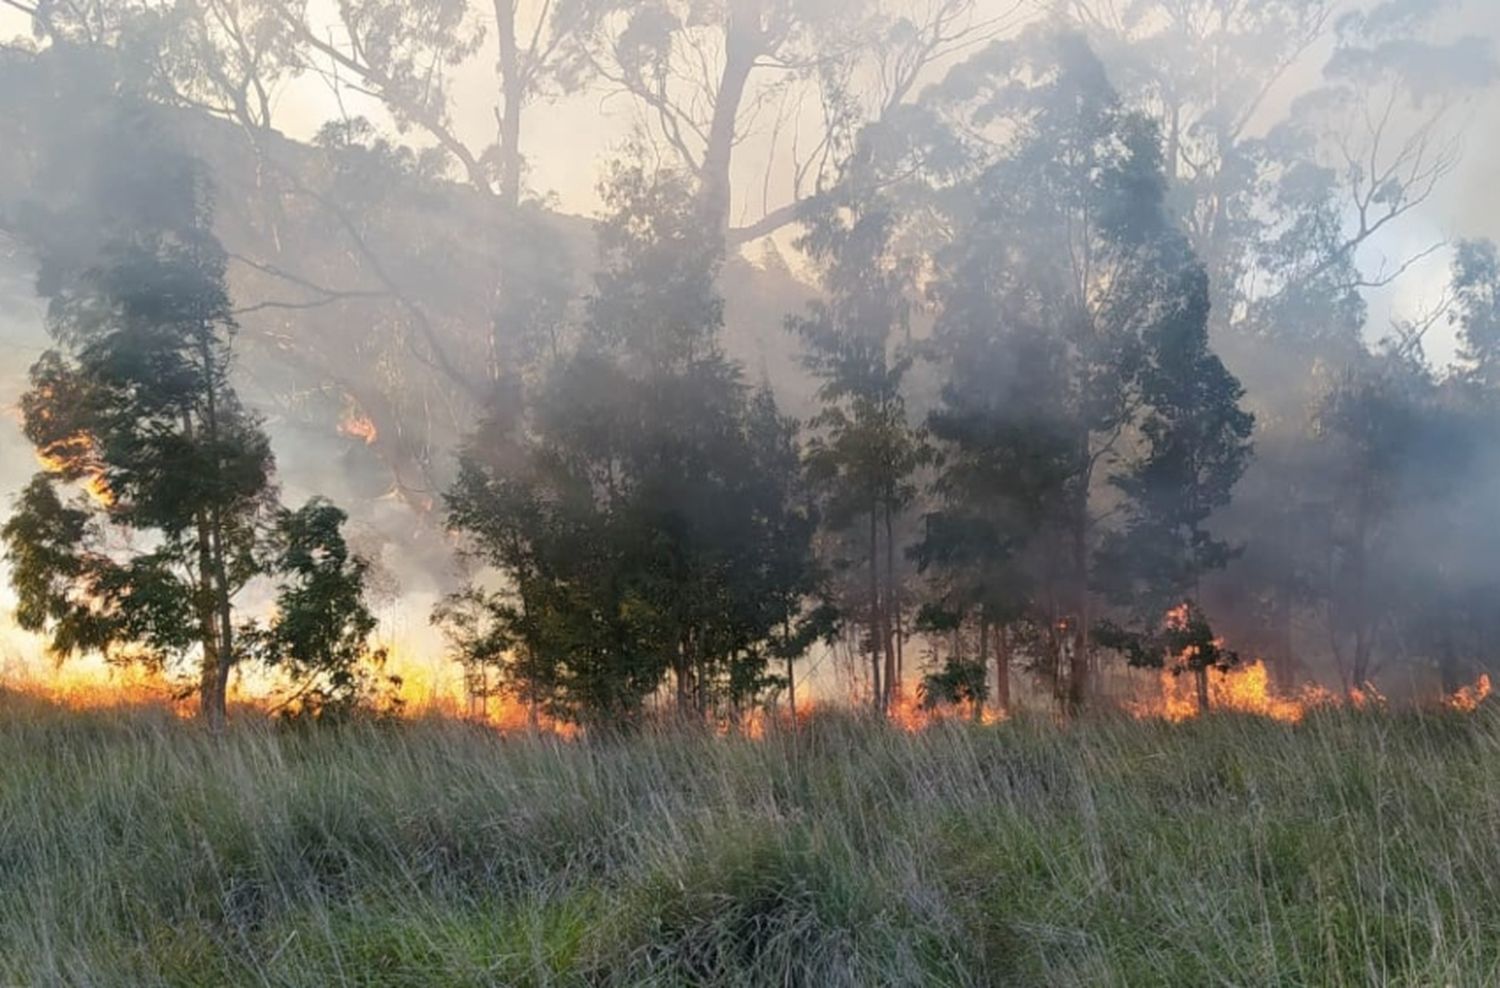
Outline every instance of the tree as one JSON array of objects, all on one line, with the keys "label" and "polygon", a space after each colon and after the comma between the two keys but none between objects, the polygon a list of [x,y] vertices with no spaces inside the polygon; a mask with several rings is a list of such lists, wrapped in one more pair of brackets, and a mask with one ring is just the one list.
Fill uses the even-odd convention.
[{"label": "tree", "polygon": [[1318,412],[1317,425],[1330,450],[1326,461],[1333,471],[1326,581],[1319,589],[1328,609],[1328,624],[1335,659],[1347,686],[1363,689],[1373,678],[1377,642],[1400,592],[1395,560],[1389,556],[1392,516],[1402,510],[1404,495],[1409,494],[1407,465],[1416,461],[1428,428],[1428,414],[1435,385],[1427,368],[1409,354],[1387,351],[1345,371],[1330,389]]},{"label": "tree", "polygon": [[[822,204],[822,196],[831,192],[865,125],[888,118],[909,104],[931,68],[998,31],[1021,6],[1007,4],[1004,12],[985,15],[972,0],[921,0],[889,7],[866,0],[735,0],[719,4],[694,0],[652,0],[648,3],[584,0],[574,5],[592,10],[584,33],[586,54],[600,78],[637,101],[643,120],[664,154],[684,174],[694,177],[703,222],[719,230],[731,249],[778,231]],[[788,200],[773,207],[764,195],[760,218],[740,224],[734,191],[736,151],[758,127],[770,131],[772,151],[764,185],[772,186],[772,168],[785,167],[775,184],[789,187]],[[785,163],[777,153],[783,130],[791,134],[792,160]]]},{"label": "tree", "polygon": [[350,551],[342,532],[348,515],[329,501],[315,498],[299,509],[277,511],[261,564],[265,576],[275,583],[275,618],[266,629],[254,629],[248,650],[267,669],[282,671],[300,687],[282,706],[298,714],[314,716],[347,716],[371,697],[374,681],[386,654],[369,646],[377,624],[364,599],[368,564]]},{"label": "tree", "polygon": [[865,530],[863,567],[868,584],[864,604],[873,706],[884,712],[901,687],[903,627],[896,522],[917,494],[911,478],[925,456],[922,436],[910,423],[902,387],[913,360],[902,348],[908,333],[912,271],[898,260],[890,242],[898,223],[898,207],[889,197],[863,194],[859,185],[847,184],[818,215],[811,216],[801,246],[820,265],[828,300],[811,304],[807,315],[788,322],[804,342],[804,363],[817,381],[820,409],[810,422],[814,435],[807,453],[810,481],[823,492],[825,522],[836,531],[847,531],[863,519]]},{"label": "tree", "polygon": [[[134,157],[137,196],[92,263],[65,256],[44,259],[41,288],[50,297],[49,328],[59,347],[38,359],[21,404],[26,432],[47,468],[25,491],[3,533],[20,596],[19,619],[25,628],[46,633],[59,656],[87,651],[164,666],[197,656],[201,716],[213,726],[223,723],[229,672],[250,653],[256,625],[240,616],[237,597],[269,568],[282,578],[283,610],[262,644],[297,669],[331,672],[340,687],[369,628],[358,602],[363,570],[342,560],[327,572],[317,555],[340,551],[336,516],[318,504],[285,519],[270,544],[291,538],[275,565],[267,564],[265,530],[274,513],[273,459],[260,423],[239,402],[230,381],[234,324],[224,280],[224,253],[212,235],[208,188],[197,163],[169,147],[153,146],[150,133],[121,140],[118,153]],[[85,485],[92,499],[67,505],[58,484]]]},{"label": "tree", "polygon": [[[937,295],[944,306],[935,337],[950,379],[933,422],[950,449],[939,493],[948,503],[939,521],[980,527],[991,541],[990,565],[1002,564],[1015,552],[1018,531],[1039,548],[1033,604],[1051,637],[1052,662],[1070,709],[1087,700],[1095,590],[1106,577],[1137,573],[1158,597],[1174,583],[1223,559],[1201,526],[1226,499],[1245,462],[1250,419],[1237,407],[1241,388],[1207,347],[1207,277],[1166,210],[1160,138],[1152,122],[1123,108],[1081,37],[1032,35],[992,47],[951,73],[939,95],[950,117],[975,132],[1002,121],[1011,134],[1001,153],[953,198],[954,245],[944,254]],[[1174,557],[1171,565],[1143,565],[1147,557],[1117,551],[1133,534],[1138,550]],[[1102,524],[1124,512],[1128,522],[1113,529]]]},{"label": "tree", "polygon": [[1300,619],[1311,615],[1332,529],[1324,479],[1333,469],[1312,424],[1328,379],[1366,360],[1364,292],[1392,284],[1442,245],[1423,245],[1392,255],[1391,245],[1411,242],[1399,232],[1428,202],[1457,164],[1464,102],[1494,80],[1494,62],[1487,41],[1445,30],[1444,2],[1266,0],[1257,3],[1061,0],[1058,11],[1088,35],[1127,102],[1160,122],[1169,201],[1209,275],[1212,338],[1231,369],[1243,380],[1258,423],[1256,460],[1248,467],[1237,503],[1220,513],[1219,530],[1244,544],[1245,552],[1203,592],[1238,640],[1268,657],[1275,682],[1287,687],[1299,660],[1321,649],[1322,633],[1297,640]]},{"label": "tree", "polygon": [[497,570],[499,589],[470,589],[446,614],[464,651],[495,666],[516,693],[553,716],[592,723],[632,721],[663,683],[672,682],[680,714],[701,718],[718,711],[732,716],[775,682],[767,664],[809,640],[800,605],[815,586],[810,548],[814,522],[797,489],[795,434],[766,391],[751,394],[718,346],[723,307],[713,287],[720,253],[699,225],[691,186],[679,176],[626,167],[617,170],[609,191],[614,214],[600,229],[601,267],[577,348],[560,359],[531,390],[517,389],[469,443],[458,482],[448,496],[451,524],[472,536],[478,556]]},{"label": "tree", "polygon": [[1493,393],[1500,385],[1500,254],[1491,241],[1463,241],[1457,245],[1453,263],[1452,280],[1453,309],[1448,321],[1459,330],[1461,347],[1460,356],[1464,377],[1479,388]]},{"label": "tree", "polygon": [[136,91],[165,103],[192,108],[234,121],[257,140],[272,129],[275,99],[280,85],[300,72],[303,65],[284,22],[269,0],[42,0],[34,5],[10,4],[31,18],[34,36],[54,46],[87,47],[99,52],[112,51],[117,57],[122,75]]},{"label": "tree", "polygon": [[1131,631],[1109,622],[1102,623],[1097,631],[1100,643],[1125,655],[1130,666],[1165,669],[1175,676],[1190,674],[1194,677],[1197,705],[1200,713],[1210,710],[1209,670],[1228,671],[1239,662],[1238,654],[1224,647],[1223,641],[1215,635],[1201,607],[1194,600],[1186,600],[1168,611],[1141,631]]},{"label": "tree", "polygon": [[[518,0],[497,0],[483,8],[462,0],[360,0],[338,4],[336,27],[342,38],[324,32],[318,8],[302,0],[274,0],[310,64],[336,79],[347,76],[356,89],[379,100],[400,128],[419,128],[458,164],[469,184],[512,211],[521,203],[524,184],[523,114],[530,103],[572,91],[580,84],[579,63],[567,55],[567,41],[580,29],[582,12],[572,3],[523,4]],[[473,60],[492,55],[495,75],[495,144],[480,148],[464,140],[453,123],[453,76]]]},{"label": "tree", "polygon": [[1225,567],[1234,555],[1233,547],[1206,529],[1212,514],[1230,504],[1233,490],[1249,462],[1254,418],[1240,406],[1245,390],[1208,346],[1208,291],[1205,274],[1190,257],[1177,258],[1177,283],[1167,282],[1168,302],[1143,338],[1145,348],[1137,386],[1143,412],[1135,426],[1141,434],[1134,448],[1110,477],[1111,484],[1124,495],[1124,525],[1108,536],[1101,550],[1101,579],[1116,599],[1154,616],[1170,601],[1198,591],[1203,574]]}]

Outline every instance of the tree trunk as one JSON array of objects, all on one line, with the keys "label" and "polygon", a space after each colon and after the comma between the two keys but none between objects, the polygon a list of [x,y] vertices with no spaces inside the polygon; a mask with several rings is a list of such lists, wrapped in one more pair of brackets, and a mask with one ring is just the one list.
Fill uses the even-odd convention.
[{"label": "tree trunk", "polygon": [[896,629],[900,621],[900,604],[898,594],[898,581],[895,569],[896,561],[893,519],[891,507],[888,503],[885,508],[886,552],[886,581],[885,634],[886,664],[885,675],[886,697],[885,704],[887,708],[901,695],[902,685],[900,678],[899,637]]},{"label": "tree trunk", "polygon": [[517,0],[495,0],[494,7],[498,38],[501,112],[499,122],[499,159],[500,163],[499,194],[502,206],[512,211],[519,205],[524,163],[521,151],[521,119],[526,95],[521,74],[515,19]]},{"label": "tree trunk", "polygon": [[723,70],[714,96],[714,106],[700,173],[700,198],[705,218],[727,240],[732,203],[730,170],[736,139],[738,116],[745,94],[749,78],[761,53],[762,35],[758,4],[750,0],[730,0],[725,27],[725,49]]},{"label": "tree trunk", "polygon": [[1008,630],[1006,625],[1002,624],[997,628],[998,636],[996,654],[996,702],[999,713],[1009,714],[1011,701],[1010,692]]},{"label": "tree trunk", "polygon": [[[222,501],[225,496],[222,464],[219,454],[215,451],[211,471],[216,489],[208,519],[213,571],[213,599],[219,622],[218,654],[214,672],[214,694],[220,722],[225,718],[229,672],[235,662],[231,583],[228,574],[225,545],[226,520],[223,513]],[[206,438],[214,450],[218,451],[221,438],[217,390],[220,373],[206,327],[199,346],[203,361]]]},{"label": "tree trunk", "polygon": [[212,728],[218,729],[225,723],[227,694],[220,684],[219,670],[221,663],[213,589],[215,581],[208,517],[201,511],[196,513],[196,528],[198,544],[198,585],[195,597],[195,609],[203,653],[201,663],[199,694],[199,717]]},{"label": "tree trunk", "polygon": [[685,719],[692,703],[691,674],[691,662],[689,654],[689,645],[685,635],[679,641],[675,665],[676,696],[676,705],[679,718]]},{"label": "tree trunk", "polygon": [[[978,629],[979,633],[979,667],[981,674],[981,684],[988,675],[989,645],[990,638],[989,631],[989,624],[981,612]],[[973,700],[973,718],[977,721],[982,719],[983,697],[975,696]]]},{"label": "tree trunk", "polygon": [[1362,689],[1367,685],[1372,647],[1368,600],[1368,548],[1369,514],[1368,497],[1362,488],[1357,502],[1353,559],[1351,563],[1351,576],[1355,638],[1351,670],[1353,687]]},{"label": "tree trunk", "polygon": [[1208,713],[1210,706],[1208,669],[1205,665],[1193,669],[1196,687],[1197,706],[1200,713]]},{"label": "tree trunk", "polygon": [[216,666],[215,696],[221,722],[227,713],[227,685],[230,672],[235,661],[232,607],[232,596],[224,554],[222,530],[224,525],[216,510],[213,536],[215,545],[214,560],[216,588],[215,592],[220,628],[220,649]]},{"label": "tree trunk", "polygon": [[1075,521],[1074,544],[1074,558],[1075,604],[1073,636],[1074,641],[1069,663],[1067,705],[1070,716],[1081,713],[1087,704],[1089,693],[1088,612],[1088,585],[1089,581],[1087,539],[1087,499],[1085,498],[1079,510],[1079,518]]},{"label": "tree trunk", "polygon": [[869,566],[870,570],[869,587],[871,675],[873,708],[877,714],[884,711],[881,683],[881,632],[882,624],[880,614],[879,585],[878,520],[878,508],[872,504],[869,525]]},{"label": "tree trunk", "polygon": [[[209,515],[201,509],[193,513],[197,540],[197,583],[194,606],[202,652],[199,685],[199,717],[213,729],[221,728],[226,718],[226,692],[222,687],[219,673],[221,652],[214,595],[215,573]],[[183,413],[183,431],[185,440],[191,446],[196,430],[190,413]]]},{"label": "tree trunk", "polygon": [[791,727],[795,730],[797,726],[796,694],[794,668],[794,661],[790,654],[786,658],[786,670],[788,686],[788,697]]}]

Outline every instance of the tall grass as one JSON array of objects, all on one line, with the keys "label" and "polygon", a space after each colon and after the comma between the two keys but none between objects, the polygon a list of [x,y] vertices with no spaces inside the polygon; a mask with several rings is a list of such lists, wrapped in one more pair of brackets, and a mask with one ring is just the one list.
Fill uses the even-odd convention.
[{"label": "tall grass", "polygon": [[822,718],[801,733],[753,741],[661,732],[593,744],[505,738],[446,722],[307,731],[243,722],[219,739],[152,711],[68,713],[14,698],[0,701],[0,984],[159,985],[692,985],[1216,985],[1493,985],[1500,973],[1500,715],[1318,713],[1297,727],[1223,716],[1178,726],[1100,720],[1062,730],[1045,723],[947,724],[913,737],[863,721]]}]

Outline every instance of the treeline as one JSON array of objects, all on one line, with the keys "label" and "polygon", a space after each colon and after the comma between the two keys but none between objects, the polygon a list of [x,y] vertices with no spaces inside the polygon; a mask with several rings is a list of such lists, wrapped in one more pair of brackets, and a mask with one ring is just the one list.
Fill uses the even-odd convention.
[{"label": "treeline", "polygon": [[[495,147],[474,153],[449,132],[450,91],[410,85],[417,64],[461,64],[478,49],[465,6],[444,7],[435,31],[357,3],[339,11],[351,38],[378,34],[380,46],[322,42],[288,7],[215,2],[264,26],[265,60],[180,44],[200,11],[179,4],[156,20],[72,23],[70,10],[38,8],[45,60],[105,48],[127,64],[174,68],[121,83],[139,115],[113,114],[121,144],[143,156],[89,164],[99,184],[83,216],[118,214],[116,231],[77,259],[65,210],[17,218],[40,257],[58,351],[36,366],[26,428],[54,469],[29,488],[6,532],[26,626],[49,632],[57,649],[203,663],[205,709],[234,663],[289,664],[323,696],[369,696],[369,617],[334,507],[275,508],[268,443],[229,385],[233,319],[202,170],[159,150],[147,107],[197,105],[268,132],[272,102],[217,99],[333,59],[437,151],[398,151],[359,120],[329,125],[319,141],[334,162],[398,162],[401,181],[437,194],[454,177],[482,194],[505,233],[480,360],[453,360],[422,311],[387,278],[408,355],[461,382],[473,423],[443,504],[480,573],[437,613],[478,694],[501,689],[549,717],[586,723],[637,721],[656,702],[692,718],[733,719],[767,698],[794,698],[801,659],[827,645],[859,656],[859,683],[876,711],[912,687],[930,704],[1010,705],[1012,671],[1026,671],[1069,712],[1090,704],[1101,664],[1117,660],[1206,676],[1249,652],[1268,656],[1280,681],[1330,672],[1357,687],[1401,662],[1433,666],[1450,685],[1490,659],[1500,450],[1493,430],[1500,335],[1500,263],[1488,242],[1459,244],[1446,298],[1375,343],[1363,293],[1399,278],[1415,258],[1368,264],[1380,234],[1429,200],[1455,164],[1451,111],[1494,77],[1487,48],[1436,34],[1438,4],[1372,2],[1337,18],[1332,3],[1146,4],[1123,21],[1074,2],[1029,29],[987,40],[982,5],[937,3],[926,19],[872,27],[859,5],[738,1],[695,14],[671,5],[569,5],[533,35],[533,60],[499,68],[506,105]],[[580,300],[554,238],[526,205],[516,115],[550,86],[582,86],[593,72],[652,107],[652,126],[608,172],[594,278]],[[831,108],[814,189],[748,229],[730,222],[748,81],[767,63],[818,89]],[[797,384],[762,378],[727,355],[721,273],[745,240],[795,223],[798,268],[817,274],[820,294],[781,330],[803,369]],[[725,61],[706,103],[671,89],[672,67],[696,38]],[[1319,45],[1331,51],[1320,77],[1278,110],[1271,89]],[[1426,357],[1436,327],[1460,341],[1451,367]],[[266,626],[232,612],[254,596],[277,601]],[[92,505],[61,500],[57,479],[96,484]],[[782,410],[799,390],[812,409],[798,420]],[[115,529],[134,533],[130,551],[103,544]]]}]

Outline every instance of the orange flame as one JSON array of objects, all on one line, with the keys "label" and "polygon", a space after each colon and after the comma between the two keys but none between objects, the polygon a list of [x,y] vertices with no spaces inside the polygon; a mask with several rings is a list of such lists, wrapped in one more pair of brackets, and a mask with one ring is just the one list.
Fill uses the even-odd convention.
[{"label": "orange flame", "polygon": [[362,441],[366,445],[372,445],[378,440],[379,431],[373,420],[361,410],[353,399],[347,399],[343,417],[336,428],[340,435]]},{"label": "orange flame", "polygon": [[[1271,689],[1269,672],[1263,660],[1224,672],[1210,671],[1209,676],[1209,709],[1262,716],[1285,723],[1295,723],[1301,720],[1308,710],[1323,701],[1323,694],[1313,689],[1304,690],[1296,697],[1279,697]],[[1193,677],[1164,669],[1159,676],[1160,694],[1155,699],[1130,703],[1127,707],[1136,717],[1181,722],[1198,716],[1200,711]]]},{"label": "orange flame", "polygon": [[1482,674],[1475,683],[1459,689],[1444,699],[1444,705],[1449,709],[1464,713],[1473,713],[1492,693],[1491,679],[1488,674]]},{"label": "orange flame", "polygon": [[93,438],[81,433],[53,443],[36,451],[36,457],[43,470],[52,475],[70,474],[76,477],[82,474],[82,487],[100,508],[109,509],[116,505],[117,499],[105,476],[103,466],[98,463]]}]

